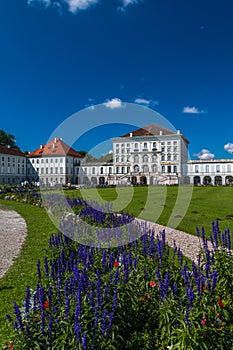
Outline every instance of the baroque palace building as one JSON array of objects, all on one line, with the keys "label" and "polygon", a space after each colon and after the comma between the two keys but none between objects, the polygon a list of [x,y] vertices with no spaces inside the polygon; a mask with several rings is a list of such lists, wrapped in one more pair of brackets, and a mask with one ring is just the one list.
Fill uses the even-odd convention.
[{"label": "baroque palace building", "polygon": [[102,163],[86,162],[81,154],[69,146],[60,138],[55,138],[46,144],[41,146],[36,150],[26,155],[17,148],[0,146],[0,184],[16,184],[26,180],[30,182],[37,181],[48,186],[72,184],[92,186],[101,185],[126,185],[137,184],[160,185],[176,185],[180,184],[193,185],[228,185],[233,184],[233,159],[192,160],[188,160],[188,149],[189,141],[180,131],[174,132],[159,125],[150,125],[132,131],[119,137],[112,139],[113,149],[113,161]]}]

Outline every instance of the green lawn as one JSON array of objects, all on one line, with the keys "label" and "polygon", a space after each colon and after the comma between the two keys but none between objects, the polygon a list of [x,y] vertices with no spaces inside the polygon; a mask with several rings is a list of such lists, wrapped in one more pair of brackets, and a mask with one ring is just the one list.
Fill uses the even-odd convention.
[{"label": "green lawn", "polygon": [[28,234],[19,256],[15,261],[15,262],[2,279],[0,279],[0,348],[7,335],[9,340],[13,330],[7,326],[5,315],[8,313],[12,314],[13,306],[13,301],[16,301],[20,303],[24,300],[26,287],[29,285],[33,287],[37,283],[36,264],[39,258],[43,259],[45,249],[48,247],[48,241],[51,234],[52,233],[57,231],[51,222],[47,214],[43,209],[27,204],[23,204],[11,201],[0,200],[0,205],[4,205],[5,208],[14,209],[26,220],[28,230]]},{"label": "green lawn", "polygon": [[[171,227],[176,227],[181,230],[194,234],[196,234],[196,227],[205,227],[208,235],[210,234],[212,221],[219,219],[221,229],[229,228],[233,231],[233,187],[194,187],[191,193],[191,187],[167,187],[134,187],[102,189],[85,189],[80,192],[84,198],[96,200],[103,203],[105,201],[112,201],[114,209],[121,210],[125,210],[136,216],[165,225],[172,223]],[[178,192],[180,197],[177,205]],[[191,201],[188,200],[191,195]]]}]

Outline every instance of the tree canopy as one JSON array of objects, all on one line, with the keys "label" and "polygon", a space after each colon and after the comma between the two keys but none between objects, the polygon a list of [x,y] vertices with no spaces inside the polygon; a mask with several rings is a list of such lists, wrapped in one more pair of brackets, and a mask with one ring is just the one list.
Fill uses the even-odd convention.
[{"label": "tree canopy", "polygon": [[14,147],[16,146],[15,141],[15,137],[13,135],[9,134],[7,134],[4,130],[0,130],[0,145]]}]

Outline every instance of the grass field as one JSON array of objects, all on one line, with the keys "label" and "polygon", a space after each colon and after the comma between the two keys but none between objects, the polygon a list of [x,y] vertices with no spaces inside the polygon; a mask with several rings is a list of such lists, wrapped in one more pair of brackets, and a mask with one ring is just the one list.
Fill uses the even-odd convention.
[{"label": "grass field", "polygon": [[[5,315],[12,312],[13,301],[21,302],[24,298],[26,286],[35,286],[36,280],[36,264],[39,259],[43,259],[44,252],[48,245],[48,240],[52,232],[57,231],[44,210],[28,204],[24,204],[12,201],[0,200],[0,204],[7,208],[16,210],[26,221],[28,229],[28,235],[21,251],[20,256],[16,259],[14,264],[0,281],[0,347],[5,339],[10,339],[13,330],[8,328],[5,319]],[[69,196],[74,197],[81,195],[85,198],[99,201],[100,202],[109,201],[113,203],[113,209],[118,210],[124,210],[136,216],[165,225],[169,222],[180,190],[178,187],[135,187],[133,188],[85,189],[80,192],[76,190],[66,192]],[[177,216],[177,222],[180,221],[178,228],[189,233],[195,234],[197,226],[206,228],[207,236],[210,234],[212,221],[218,219],[222,230],[226,228],[233,230],[233,187],[194,187],[190,204],[183,196],[180,204],[175,212],[175,216]],[[189,208],[184,216],[183,209],[187,207]]]},{"label": "grass field", "polygon": [[[85,198],[95,200],[100,202],[109,201],[113,203],[113,209],[127,211],[131,214],[153,222],[157,222],[163,225],[173,224],[172,226],[189,233],[196,234],[196,227],[200,227],[204,226],[208,237],[211,231],[212,221],[218,219],[222,230],[229,228],[233,231],[233,187],[194,187],[192,193],[190,188],[174,187],[135,187],[117,188],[85,189],[81,191],[81,195]],[[181,191],[181,198],[177,205],[176,201]],[[78,195],[75,191],[69,193],[71,196]],[[188,200],[191,195],[191,201]],[[186,191],[182,194],[182,190]]]},{"label": "grass field", "polygon": [[49,238],[52,232],[57,232],[46,213],[43,209],[27,204],[23,204],[11,201],[0,200],[0,205],[4,205],[5,208],[16,210],[26,221],[28,230],[28,234],[19,256],[3,278],[0,279],[0,348],[2,344],[1,343],[8,338],[9,340],[13,330],[7,326],[5,315],[8,313],[12,314],[14,301],[21,303],[25,296],[26,285],[35,286],[37,281],[36,266],[38,259],[43,259],[45,249],[47,249]]}]

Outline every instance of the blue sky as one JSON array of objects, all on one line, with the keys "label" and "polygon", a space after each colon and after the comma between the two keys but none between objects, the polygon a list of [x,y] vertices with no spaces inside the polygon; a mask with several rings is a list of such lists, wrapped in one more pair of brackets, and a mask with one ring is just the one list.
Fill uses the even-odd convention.
[{"label": "blue sky", "polygon": [[[15,135],[18,144],[22,150],[33,150],[46,141],[60,123],[74,113],[88,106],[107,102],[106,108],[120,108],[123,101],[148,106],[164,116],[190,140],[189,152],[192,158],[231,158],[233,150],[232,114],[233,108],[233,0],[214,1],[204,0],[137,0],[0,0],[0,114],[1,118],[0,129]],[[93,138],[98,144],[102,140],[98,132],[79,144],[80,148],[88,149],[93,146]],[[105,128],[104,132],[108,137],[122,135],[122,128],[115,126],[114,130]]]}]

